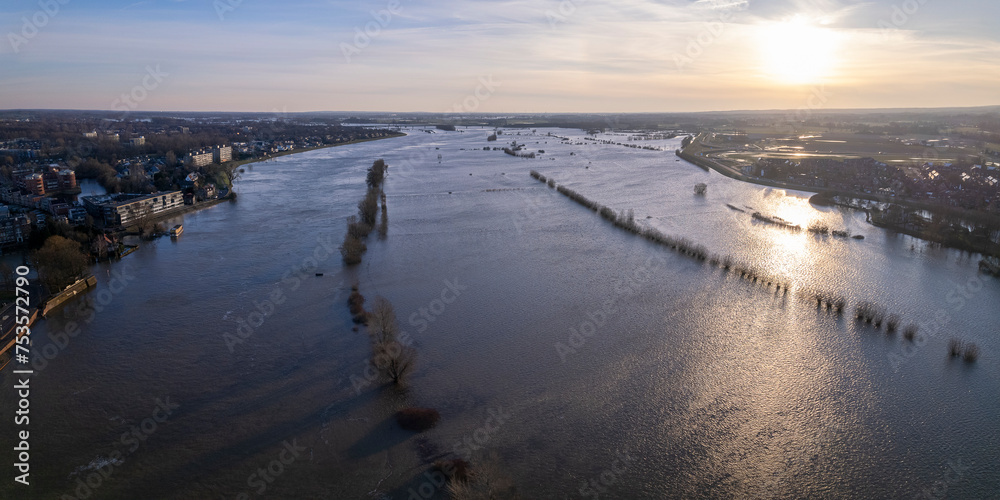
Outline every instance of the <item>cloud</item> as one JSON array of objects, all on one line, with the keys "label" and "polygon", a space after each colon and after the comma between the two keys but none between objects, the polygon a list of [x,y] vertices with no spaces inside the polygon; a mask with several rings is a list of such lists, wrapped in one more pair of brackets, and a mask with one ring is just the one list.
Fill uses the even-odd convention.
[{"label": "cloud", "polygon": [[[795,107],[801,103],[798,91],[762,75],[758,42],[772,25],[797,14],[838,39],[837,74],[826,83],[841,87],[839,107],[876,107],[887,100],[917,105],[927,100],[921,82],[942,93],[933,99],[963,104],[994,104],[999,52],[995,29],[986,36],[975,28],[981,15],[965,6],[930,1],[892,30],[880,28],[879,19],[891,19],[891,1],[791,0],[626,0],[614,3],[596,0],[444,1],[426,4],[405,0],[387,18],[388,0],[369,2],[292,2],[279,5],[246,1],[220,21],[209,2],[140,2],[116,11],[67,8],[18,54],[2,53],[0,63],[11,70],[0,76],[0,106],[107,107],[116,95],[134,86],[148,64],[159,64],[172,75],[143,105],[168,109],[253,110],[287,106],[288,110],[442,110],[474,89],[478,76],[493,75],[505,85],[480,110],[501,112],[510,110],[569,111],[580,110],[639,111]],[[348,62],[343,46],[358,48]],[[678,71],[677,56],[691,59]],[[948,81],[962,93],[947,92]],[[693,42],[699,54],[690,57]]]}]

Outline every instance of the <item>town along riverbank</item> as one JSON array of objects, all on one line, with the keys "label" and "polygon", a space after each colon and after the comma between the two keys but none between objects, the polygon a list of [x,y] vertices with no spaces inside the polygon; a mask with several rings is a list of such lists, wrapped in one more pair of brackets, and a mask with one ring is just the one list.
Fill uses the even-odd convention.
[{"label": "town along riverbank", "polygon": [[891,202],[881,199],[861,198],[848,193],[827,193],[814,194],[810,199],[810,203],[819,206],[838,206],[865,211],[867,221],[873,225],[939,244],[947,247],[994,257],[1000,257],[1000,218],[979,212],[974,212],[953,207],[941,207],[923,203]]}]

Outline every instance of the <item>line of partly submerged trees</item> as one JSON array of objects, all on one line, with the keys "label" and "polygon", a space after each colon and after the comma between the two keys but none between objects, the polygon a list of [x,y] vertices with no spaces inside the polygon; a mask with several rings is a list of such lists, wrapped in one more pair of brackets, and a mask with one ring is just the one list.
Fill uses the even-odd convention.
[{"label": "line of partly submerged trees", "polygon": [[[401,330],[392,304],[382,296],[376,296],[371,311],[365,309],[366,298],[359,292],[359,286],[356,282],[348,299],[348,303],[354,322],[366,327],[371,349],[371,357],[366,367],[365,378],[352,376],[352,383],[357,391],[374,381],[379,380],[398,389],[405,388],[409,377],[416,365],[417,352],[408,333]],[[496,458],[491,458],[473,467],[465,457],[449,457],[443,455],[434,462],[429,473],[437,476],[438,487],[446,484],[446,490],[454,500],[468,500],[482,498],[511,498],[512,486],[506,483],[506,477],[500,469]],[[415,432],[423,432],[436,426],[441,417],[439,412],[433,408],[415,407],[404,407],[396,412],[395,419],[402,429]]]},{"label": "line of partly submerged trees", "polygon": [[[560,184],[532,169],[531,176],[581,205],[597,213],[612,224],[684,255],[720,268],[741,278],[766,287],[786,296],[791,287],[789,282],[763,273],[746,264],[739,263],[731,257],[712,254],[703,246],[685,239],[667,235],[652,227],[644,227],[637,223],[632,210],[618,212],[590,199],[571,189]],[[855,305],[854,316],[857,322],[880,330],[885,325],[887,334],[894,334],[903,322],[900,315],[887,313],[884,307],[865,301],[860,301]],[[842,296],[826,292],[805,290],[799,290],[799,297],[815,303],[818,310],[824,308],[841,316],[845,311],[848,301]],[[952,339],[948,352],[953,356],[961,355],[966,362],[975,362],[978,358],[979,350],[975,344]],[[918,326],[912,323],[903,328],[903,337],[910,342],[914,341],[918,332]]]},{"label": "line of partly submerged trees", "polygon": [[[362,325],[366,329],[370,344],[371,356],[366,366],[364,378],[352,376],[352,383],[357,391],[377,380],[399,389],[407,387],[408,378],[416,368],[417,352],[408,333],[401,330],[393,307],[389,300],[381,296],[376,296],[369,311],[365,309],[366,298],[361,294],[359,284],[355,282],[347,301],[356,332]],[[368,170],[366,178],[367,189],[365,197],[358,203],[358,214],[348,218],[346,231],[341,251],[345,265],[352,266],[359,264],[367,247],[364,241],[374,229],[382,239],[386,236],[388,223],[385,194],[381,188],[388,168],[383,159],[377,159]],[[494,459],[473,468],[464,457],[440,458],[432,465],[432,471],[440,477],[442,486],[447,481],[447,490],[454,499],[481,498],[480,493],[488,493],[484,498],[494,498],[498,492],[502,494],[509,491],[498,479],[504,476],[494,468]],[[440,413],[433,408],[405,407],[396,412],[395,417],[401,428],[418,433],[435,427],[440,419]],[[377,224],[379,199],[381,203],[381,222]]]},{"label": "line of partly submerged trees", "polygon": [[[388,222],[386,199],[382,186],[388,167],[383,159],[378,159],[369,167],[366,178],[367,190],[365,196],[358,204],[358,214],[347,218],[347,229],[341,249],[342,258],[345,264],[349,266],[361,263],[363,253],[367,251],[366,239],[373,230],[377,229],[380,238],[386,238]],[[382,212],[380,224],[376,227],[379,211],[379,204],[380,200]]]}]

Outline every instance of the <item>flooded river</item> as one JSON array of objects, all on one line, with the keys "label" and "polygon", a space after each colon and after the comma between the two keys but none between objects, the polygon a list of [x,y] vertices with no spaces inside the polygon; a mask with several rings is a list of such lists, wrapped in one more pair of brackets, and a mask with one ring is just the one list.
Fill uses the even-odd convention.
[{"label": "flooded river", "polygon": [[[525,498],[575,498],[595,488],[606,498],[830,498],[995,497],[1000,489],[999,283],[977,272],[978,257],[872,227],[857,212],[809,206],[807,194],[745,184],[675,159],[681,138],[635,142],[665,149],[657,151],[584,141],[578,129],[507,130],[496,142],[487,142],[488,129],[460,127],[457,132],[407,130],[409,136],[301,153],[251,165],[238,185],[239,198],[168,222],[185,224],[182,237],[150,242],[118,263],[96,265],[98,288],[35,326],[36,373],[31,380],[31,490],[7,480],[0,483],[0,498],[364,498],[444,498],[443,490],[425,475],[434,458],[469,455],[473,465],[491,462]],[[380,294],[393,303],[402,327],[416,340],[417,368],[404,391],[364,381],[370,342],[363,330],[355,333],[345,300],[354,281],[370,301]],[[791,284],[792,294],[781,294],[628,234],[528,176],[531,168],[615,210],[633,210],[637,221],[744,262]],[[337,247],[364,191],[364,172],[376,158],[386,158],[389,229],[385,241],[372,234],[361,266],[343,269]],[[816,308],[794,292],[812,288],[882,305],[922,331],[913,342]],[[402,406],[435,407],[442,415],[436,428],[418,435],[400,430],[390,417]],[[16,382],[9,368],[0,376],[0,447],[12,449]],[[754,210],[804,226],[817,222],[865,236],[861,241],[787,230],[751,219]],[[946,355],[951,337],[979,345],[979,361],[969,365]],[[483,148],[515,141],[541,154],[526,160]],[[707,183],[707,195],[694,195],[695,183]]]}]

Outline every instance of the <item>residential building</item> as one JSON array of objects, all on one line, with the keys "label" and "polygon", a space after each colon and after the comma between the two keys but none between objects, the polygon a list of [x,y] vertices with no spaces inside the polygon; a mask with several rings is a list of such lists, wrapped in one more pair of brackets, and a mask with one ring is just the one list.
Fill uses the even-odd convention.
[{"label": "residential building", "polygon": [[86,222],[86,218],[88,214],[86,210],[83,206],[71,206],[68,211],[67,215],[71,224],[77,225],[79,224],[83,224]]},{"label": "residential building", "polygon": [[24,242],[29,236],[31,229],[31,224],[29,219],[22,214],[17,216],[0,218],[0,244],[14,244]]},{"label": "residential building", "polygon": [[179,182],[179,186],[185,189],[192,188],[196,188],[204,181],[201,181],[201,176],[196,172],[190,172],[184,179]]},{"label": "residential building", "polygon": [[170,192],[160,192],[147,195],[125,194],[82,197],[83,202],[88,212],[96,218],[103,220],[106,226],[126,226],[134,223],[140,218],[150,216],[158,216],[184,206],[182,191],[172,191]]},{"label": "residential building", "polygon": [[15,173],[15,185],[37,196],[42,196],[52,193],[57,193],[63,191],[71,191],[78,188],[75,172],[71,170],[62,168],[57,165],[51,165],[45,170],[40,172],[36,171],[23,171]]},{"label": "residential building", "polygon": [[188,166],[199,167],[205,166],[213,163],[224,163],[232,160],[232,146],[215,146],[213,147],[190,152],[185,158],[185,162]]},{"label": "residential building", "polygon": [[214,158],[213,152],[210,150],[202,150],[189,153],[185,158],[185,164],[192,167],[201,167],[206,166],[212,163]]},{"label": "residential building", "polygon": [[34,173],[25,176],[22,181],[26,189],[33,194],[38,195],[45,195],[45,187],[44,176],[40,173]]},{"label": "residential building", "polygon": [[217,163],[222,163],[227,162],[232,160],[232,146],[216,146],[213,150],[213,161]]},{"label": "residential building", "polygon": [[214,183],[208,183],[201,188],[197,190],[197,198],[203,201],[208,200],[216,199],[218,196],[218,192]]}]

